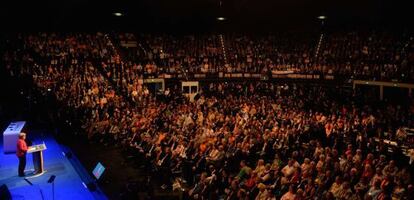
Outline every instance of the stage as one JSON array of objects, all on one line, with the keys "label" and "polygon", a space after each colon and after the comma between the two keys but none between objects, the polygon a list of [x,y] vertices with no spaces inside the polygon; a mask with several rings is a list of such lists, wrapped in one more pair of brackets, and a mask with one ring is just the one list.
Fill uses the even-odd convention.
[{"label": "stage", "polygon": [[[54,199],[59,200],[95,200],[106,200],[107,198],[98,187],[95,192],[90,191],[85,185],[92,180],[87,171],[80,164],[76,164],[78,161],[74,155],[66,156],[64,152],[70,151],[67,147],[59,145],[55,139],[51,136],[45,135],[39,133],[35,136],[29,134],[29,139],[32,139],[33,144],[40,144],[44,142],[47,148],[43,153],[44,159],[44,165],[45,173],[39,176],[25,177],[34,185],[30,185],[23,177],[18,177],[18,160],[15,154],[4,154],[3,149],[3,140],[1,136],[0,143],[0,186],[4,184],[8,187],[13,199],[44,200],[49,200],[53,199],[52,190],[52,184],[47,182],[52,175],[56,176],[54,183]],[[27,154],[26,175],[33,169],[32,154]]]}]

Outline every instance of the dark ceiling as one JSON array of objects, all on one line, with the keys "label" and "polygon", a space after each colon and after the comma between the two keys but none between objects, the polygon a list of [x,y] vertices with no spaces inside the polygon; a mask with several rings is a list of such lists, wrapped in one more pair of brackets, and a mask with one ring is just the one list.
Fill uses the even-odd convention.
[{"label": "dark ceiling", "polygon": [[[351,26],[399,27],[412,28],[412,20],[414,15],[410,8],[408,0],[283,0],[159,0],[114,0],[108,1],[86,0],[37,0],[27,1],[15,0],[9,3],[1,3],[0,10],[2,25],[7,30],[101,30],[116,30],[120,29],[148,31],[177,31],[181,30],[194,31],[241,30],[247,31],[314,28],[320,26],[316,16],[323,15],[328,16],[327,25],[338,28]],[[222,23],[215,19],[219,16],[224,16],[228,19]],[[114,17],[113,12],[120,12],[125,15],[121,17]]]}]

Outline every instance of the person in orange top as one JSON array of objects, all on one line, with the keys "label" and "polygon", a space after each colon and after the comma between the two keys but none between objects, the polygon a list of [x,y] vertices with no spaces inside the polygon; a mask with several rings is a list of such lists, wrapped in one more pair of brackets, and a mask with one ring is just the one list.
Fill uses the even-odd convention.
[{"label": "person in orange top", "polygon": [[161,142],[165,139],[166,135],[165,133],[160,133],[158,137],[157,144],[161,144]]},{"label": "person in orange top", "polygon": [[24,170],[26,166],[26,154],[28,149],[25,141],[26,137],[26,134],[24,133],[20,133],[19,138],[17,142],[17,147],[16,154],[19,160],[18,173],[19,176],[21,177],[25,176],[24,171]]},{"label": "person in orange top", "polygon": [[207,147],[207,146],[206,142],[204,142],[199,145],[199,150],[200,154],[202,154],[206,151]]}]

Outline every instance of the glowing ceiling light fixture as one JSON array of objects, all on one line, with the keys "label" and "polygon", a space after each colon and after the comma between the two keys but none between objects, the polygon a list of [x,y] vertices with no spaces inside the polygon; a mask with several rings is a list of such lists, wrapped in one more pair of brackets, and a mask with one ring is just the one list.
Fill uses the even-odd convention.
[{"label": "glowing ceiling light fixture", "polygon": [[323,15],[316,17],[321,20],[323,20],[327,18],[326,16]]},{"label": "glowing ceiling light fixture", "polygon": [[119,12],[114,12],[113,15],[117,17],[119,17],[123,16],[123,14]]},{"label": "glowing ceiling light fixture", "polygon": [[219,21],[223,21],[227,19],[224,17],[217,17],[216,19]]}]

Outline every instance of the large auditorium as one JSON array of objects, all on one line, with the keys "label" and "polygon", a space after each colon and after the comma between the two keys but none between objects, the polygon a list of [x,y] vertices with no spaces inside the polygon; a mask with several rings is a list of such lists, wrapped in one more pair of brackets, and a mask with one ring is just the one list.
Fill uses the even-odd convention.
[{"label": "large auditorium", "polygon": [[414,198],[414,14],[409,1],[365,0],[330,1],[326,0],[135,0],[106,1],[88,0],[31,1],[15,0],[0,3],[1,26],[0,39],[0,200],[261,200],[408,200]]}]

